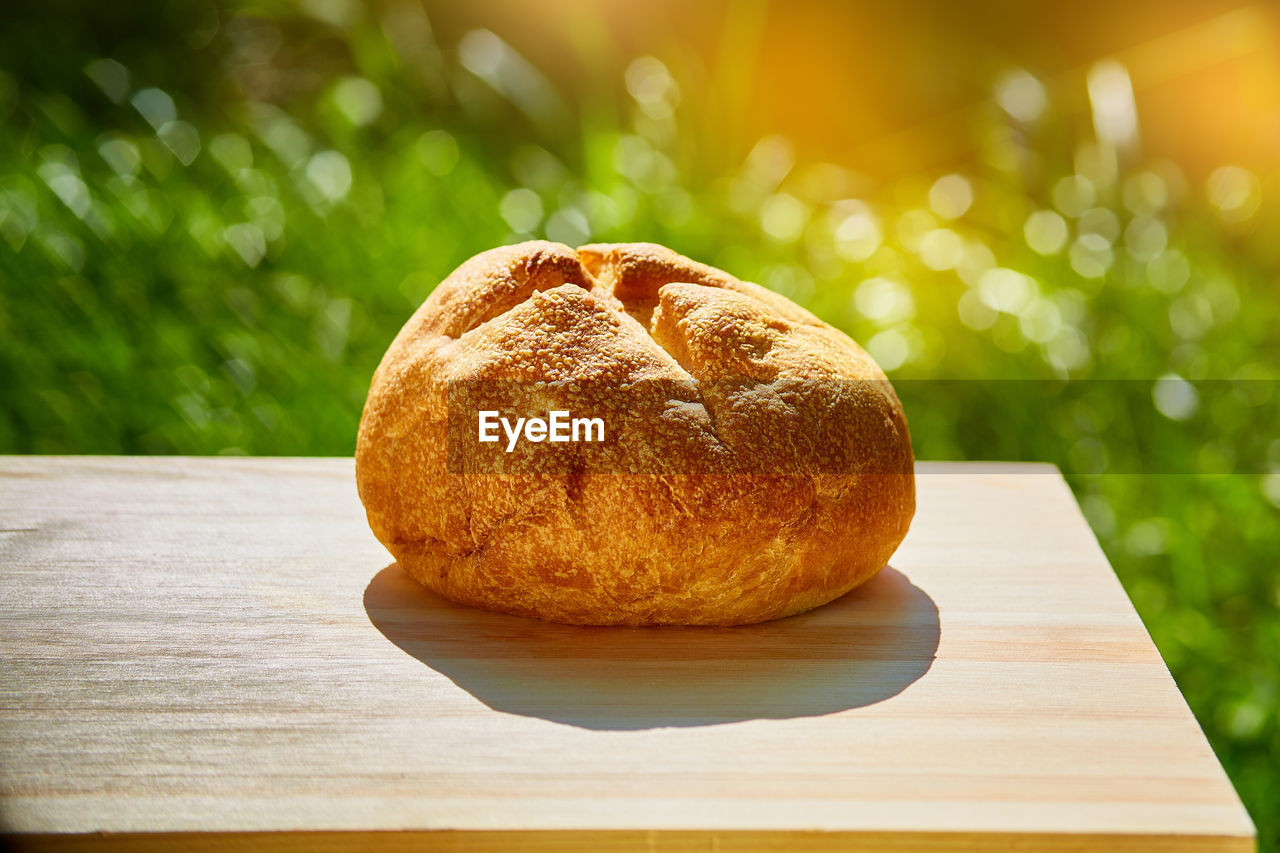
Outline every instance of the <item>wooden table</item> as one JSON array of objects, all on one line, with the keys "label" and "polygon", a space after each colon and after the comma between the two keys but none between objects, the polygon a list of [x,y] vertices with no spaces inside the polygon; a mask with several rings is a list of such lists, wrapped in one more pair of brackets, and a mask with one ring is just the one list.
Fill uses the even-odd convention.
[{"label": "wooden table", "polygon": [[432,596],[407,579],[367,530],[348,459],[6,457],[0,465],[0,821],[21,849],[556,850],[1252,850],[1253,826],[1055,468],[1035,465],[920,465],[918,516],[891,567],[862,589],[809,615],[738,629],[589,629],[558,626],[460,608]]}]

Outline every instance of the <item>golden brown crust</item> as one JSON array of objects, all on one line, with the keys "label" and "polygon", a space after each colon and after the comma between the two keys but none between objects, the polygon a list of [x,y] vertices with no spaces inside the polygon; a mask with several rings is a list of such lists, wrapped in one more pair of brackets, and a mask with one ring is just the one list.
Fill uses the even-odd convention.
[{"label": "golden brown crust", "polygon": [[[570,247],[537,241],[493,250],[469,260],[438,286],[393,342],[374,377],[360,427],[356,457],[358,485],[373,531],[411,576],[448,598],[476,606],[574,624],[613,625],[753,623],[801,612],[836,598],[876,574],[902,540],[915,509],[911,446],[901,405],[880,369],[851,339],[782,297],[650,243]],[[618,439],[588,451],[562,444],[569,468],[507,467],[504,473],[469,473],[480,452],[456,443],[449,457],[449,393],[461,382],[506,383],[533,408],[564,405],[560,380],[575,382],[575,402],[603,415]]]}]

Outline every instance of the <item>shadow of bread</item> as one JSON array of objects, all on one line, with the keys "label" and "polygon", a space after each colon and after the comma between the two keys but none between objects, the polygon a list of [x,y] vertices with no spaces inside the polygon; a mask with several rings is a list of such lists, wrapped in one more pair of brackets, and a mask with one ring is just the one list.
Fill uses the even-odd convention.
[{"label": "shadow of bread", "polygon": [[370,621],[391,642],[495,710],[603,731],[710,725],[756,719],[784,719],[824,715],[879,702],[896,695],[925,674],[933,663],[940,633],[938,610],[929,596],[889,566],[858,589],[817,610],[777,621],[741,627],[598,628],[567,626],[458,606],[422,587],[394,563],[377,573],[365,590],[364,605]]}]

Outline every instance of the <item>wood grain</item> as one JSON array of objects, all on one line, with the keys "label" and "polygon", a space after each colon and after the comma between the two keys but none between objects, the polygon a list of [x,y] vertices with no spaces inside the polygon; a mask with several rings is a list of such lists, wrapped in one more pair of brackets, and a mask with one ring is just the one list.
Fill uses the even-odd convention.
[{"label": "wood grain", "polygon": [[0,458],[0,822],[19,846],[33,849],[528,850],[1252,850],[1254,828],[1055,469],[1044,465],[920,465],[919,512],[907,541],[880,577],[834,604],[794,619],[736,629],[595,629],[558,626],[458,608],[408,581],[369,533],[355,493],[350,459]]}]

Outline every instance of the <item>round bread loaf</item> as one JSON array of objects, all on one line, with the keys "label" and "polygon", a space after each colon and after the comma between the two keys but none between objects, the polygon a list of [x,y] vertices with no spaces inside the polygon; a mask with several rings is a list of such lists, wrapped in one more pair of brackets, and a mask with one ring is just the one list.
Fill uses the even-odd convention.
[{"label": "round bread loaf", "polygon": [[[854,341],[785,298],[654,244],[589,245],[576,250],[551,242],[531,242],[487,251],[466,262],[439,285],[398,334],[375,373],[360,425],[356,455],[357,484],[372,530],[410,576],[450,600],[488,609],[580,625],[740,625],[788,616],[830,602],[877,574],[900,544],[914,513],[913,454],[902,406],[881,370]],[[497,443],[480,443],[476,424],[480,405],[544,413],[559,409],[600,418],[605,442],[525,443],[513,453],[504,434]]]}]

